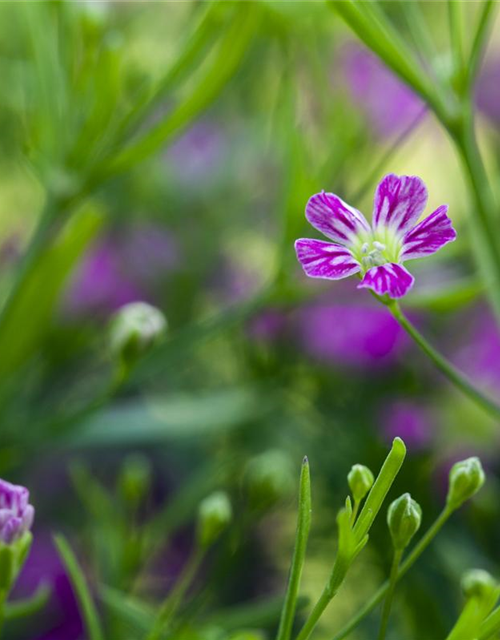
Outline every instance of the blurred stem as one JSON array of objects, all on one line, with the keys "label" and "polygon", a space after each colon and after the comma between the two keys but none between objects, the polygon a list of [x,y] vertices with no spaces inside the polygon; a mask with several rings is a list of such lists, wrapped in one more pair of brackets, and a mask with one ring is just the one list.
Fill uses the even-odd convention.
[{"label": "blurred stem", "polygon": [[45,249],[50,230],[58,211],[58,204],[54,197],[48,194],[41,214],[31,238],[13,282],[9,293],[0,312],[0,333],[1,333],[19,293],[22,288],[27,277],[43,249]]},{"label": "blurred stem", "polygon": [[[446,506],[438,517],[405,560],[402,563],[397,574],[396,583],[405,575],[436,536],[454,511]],[[353,618],[332,640],[342,640],[350,634],[352,630],[358,626],[367,616],[382,600],[388,592],[390,587],[390,583],[388,579],[379,589],[365,605],[358,612]]]},{"label": "blurred stem", "polygon": [[465,66],[464,63],[464,51],[462,25],[462,16],[460,4],[457,0],[448,0],[447,6],[448,10],[449,29],[453,63],[453,80],[456,84],[456,87],[460,93],[463,86]]},{"label": "blurred stem", "polygon": [[483,3],[479,20],[469,57],[466,74],[466,87],[469,92],[473,89],[473,84],[478,72],[482,59],[488,38],[489,33],[492,26],[497,8],[497,3],[493,0],[485,0]]},{"label": "blurred stem", "polygon": [[147,635],[146,640],[160,640],[163,636],[166,627],[173,617],[181,604],[187,591],[191,585],[205,555],[205,549],[199,545],[196,544],[184,567],[180,576],[174,587],[163,602],[151,632]]},{"label": "blurred stem", "polygon": [[451,383],[466,395],[474,402],[492,416],[496,418],[500,418],[500,406],[485,395],[478,389],[445,358],[435,349],[429,343],[404,314],[396,301],[392,301],[386,305],[401,326]]},{"label": "blurred stem", "polygon": [[6,620],[17,619],[30,616],[39,611],[47,604],[52,594],[52,589],[48,584],[42,583],[36,590],[33,595],[26,599],[5,603],[4,616]]},{"label": "blurred stem", "polygon": [[479,634],[476,640],[491,640],[497,637],[497,635],[500,631],[500,607],[497,607],[483,622],[481,625]]},{"label": "blurred stem", "polygon": [[395,588],[398,577],[398,572],[403,552],[402,548],[394,551],[393,560],[390,573],[388,591],[384,603],[378,640],[384,640],[386,635],[392,604]]}]

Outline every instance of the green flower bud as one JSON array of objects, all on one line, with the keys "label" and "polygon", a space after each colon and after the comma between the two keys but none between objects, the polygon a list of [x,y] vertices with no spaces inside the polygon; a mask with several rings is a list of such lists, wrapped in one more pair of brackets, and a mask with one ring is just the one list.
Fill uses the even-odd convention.
[{"label": "green flower bud", "polygon": [[394,501],[389,507],[387,517],[387,521],[395,550],[402,550],[406,548],[414,535],[418,530],[421,524],[422,512],[420,505],[412,499],[410,493],[406,493]]},{"label": "green flower bud", "polygon": [[475,457],[471,457],[463,461],[455,463],[449,473],[449,486],[447,498],[447,504],[450,509],[457,509],[466,501],[477,493],[484,483],[485,479],[485,475],[479,458]]},{"label": "green flower bud", "polygon": [[229,524],[232,518],[232,508],[229,498],[225,492],[221,491],[217,491],[205,498],[199,506],[197,535],[198,543],[202,548],[207,548],[214,543]]},{"label": "green flower bud", "polygon": [[292,463],[288,455],[279,450],[269,450],[255,457],[248,463],[244,479],[251,506],[255,508],[266,509],[271,507],[292,492],[294,487],[294,472]]},{"label": "green flower bud", "polygon": [[368,467],[360,464],[354,464],[352,467],[347,477],[348,482],[354,501],[357,502],[361,501],[369,492],[374,482],[374,475]]},{"label": "green flower bud", "polygon": [[126,458],[120,473],[118,480],[118,487],[121,494],[126,502],[134,506],[138,506],[143,499],[148,493],[151,482],[151,467],[149,461],[145,456],[138,454],[133,454]]},{"label": "green flower bud", "polygon": [[149,304],[141,302],[136,302],[124,306],[113,316],[110,327],[110,345],[112,353],[117,357],[121,359],[124,364],[130,366],[139,358],[148,352],[163,336],[166,330],[167,322],[162,312]]},{"label": "green flower bud", "polygon": [[470,598],[474,597],[483,598],[488,597],[492,594],[493,590],[497,589],[498,585],[496,581],[487,571],[479,569],[473,569],[466,572],[462,578],[461,583],[462,590],[466,598]]}]

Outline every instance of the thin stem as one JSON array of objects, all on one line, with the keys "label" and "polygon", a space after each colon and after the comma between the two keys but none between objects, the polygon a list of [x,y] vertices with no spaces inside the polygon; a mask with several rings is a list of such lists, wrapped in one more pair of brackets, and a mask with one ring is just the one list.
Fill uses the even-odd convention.
[{"label": "thin stem", "polygon": [[429,343],[403,313],[396,302],[391,302],[387,306],[395,318],[401,326],[451,383],[466,395],[474,402],[488,413],[496,418],[500,418],[500,406],[484,394],[478,389],[444,357],[435,349]]},{"label": "thin stem", "polygon": [[297,637],[297,640],[307,640],[324,612],[328,605],[337,593],[346,575],[348,568],[343,557],[337,556],[336,561],[331,576],[320,597]]},{"label": "thin stem", "polygon": [[145,640],[160,640],[166,627],[173,617],[181,604],[187,591],[191,585],[203,559],[205,554],[205,549],[197,545],[188,559],[183,569],[182,573],[175,586],[164,601],[162,605],[152,630]]},{"label": "thin stem", "polygon": [[308,460],[306,456],[303,462],[300,483],[298,517],[296,537],[294,552],[290,572],[287,591],[283,607],[277,636],[277,640],[289,640],[295,616],[299,588],[303,565],[305,558],[307,544],[311,522],[311,498],[310,475]]},{"label": "thin stem", "polygon": [[[412,551],[402,563],[399,569],[396,582],[398,582],[409,570],[434,539],[450,516],[453,511],[446,506],[432,525],[420,540]],[[358,626],[376,606],[380,603],[387,593],[390,585],[389,581],[385,581],[368,602],[362,607],[348,624],[336,634],[333,640],[342,640],[350,634],[352,630]]]},{"label": "thin stem", "polygon": [[486,0],[483,3],[478,25],[476,31],[469,58],[466,81],[466,86],[469,91],[471,89],[478,72],[478,69],[481,63],[484,51],[488,38],[489,33],[495,17],[495,12],[497,8],[495,0]]},{"label": "thin stem", "polygon": [[386,635],[392,604],[395,588],[398,576],[399,567],[404,549],[398,549],[400,550],[395,550],[391,567],[388,591],[384,603],[378,640],[384,640]]},{"label": "thin stem", "polygon": [[454,75],[453,80],[456,81],[456,86],[460,93],[462,93],[465,67],[464,62],[464,52],[462,26],[462,17],[460,3],[456,0],[448,0],[447,6],[449,23],[450,39],[452,54]]}]

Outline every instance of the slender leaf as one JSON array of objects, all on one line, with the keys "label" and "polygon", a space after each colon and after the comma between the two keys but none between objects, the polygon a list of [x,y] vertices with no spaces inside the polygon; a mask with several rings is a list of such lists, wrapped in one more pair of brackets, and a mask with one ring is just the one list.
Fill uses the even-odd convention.
[{"label": "slender leaf", "polygon": [[98,613],[87,585],[85,576],[68,542],[61,534],[54,536],[54,540],[60,556],[66,568],[75,591],[88,633],[89,640],[104,640],[104,636],[101,625]]}]

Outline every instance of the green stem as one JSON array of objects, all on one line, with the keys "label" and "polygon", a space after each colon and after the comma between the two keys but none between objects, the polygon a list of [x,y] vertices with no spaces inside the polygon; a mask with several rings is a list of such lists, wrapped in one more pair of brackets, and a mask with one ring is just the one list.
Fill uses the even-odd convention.
[{"label": "green stem", "polygon": [[463,88],[464,72],[465,71],[464,58],[463,36],[462,29],[462,17],[460,3],[456,0],[447,0],[450,38],[453,62],[453,81],[456,83],[456,87],[461,94]]},{"label": "green stem", "polygon": [[181,604],[187,591],[191,585],[205,554],[205,549],[197,545],[188,559],[180,577],[175,586],[164,601],[151,631],[145,640],[160,640],[166,627],[173,617]]},{"label": "green stem", "polygon": [[491,26],[492,26],[497,8],[497,3],[493,0],[485,0],[483,4],[471,50],[467,67],[466,88],[470,91],[478,73],[478,69],[481,63]]},{"label": "green stem", "polygon": [[276,640],[289,640],[295,616],[299,587],[306,551],[307,544],[311,522],[311,493],[309,464],[307,458],[304,458],[301,474],[300,483],[298,518],[295,546],[288,583],[287,591],[283,607],[278,631]]},{"label": "green stem", "polygon": [[337,556],[336,561],[331,576],[320,597],[297,637],[297,640],[307,640],[314,629],[320,618],[328,605],[337,593],[346,575],[348,568],[344,558]]},{"label": "green stem", "polygon": [[384,603],[378,640],[384,640],[386,635],[392,604],[395,588],[398,577],[399,566],[401,561],[403,550],[399,549],[400,550],[395,550],[389,578],[389,585],[386,597]]},{"label": "green stem", "polygon": [[461,391],[474,402],[492,416],[496,418],[500,418],[500,406],[485,395],[478,389],[446,359],[436,350],[429,343],[403,313],[398,304],[394,301],[386,305],[401,326],[451,383]]},{"label": "green stem", "polygon": [[[412,551],[402,563],[398,572],[396,582],[398,582],[409,570],[429,545],[439,532],[452,513],[452,509],[446,506],[433,524],[424,535]],[[386,595],[391,584],[387,580],[371,598],[357,613],[347,625],[337,633],[333,640],[342,640],[350,634],[382,600]]]}]

